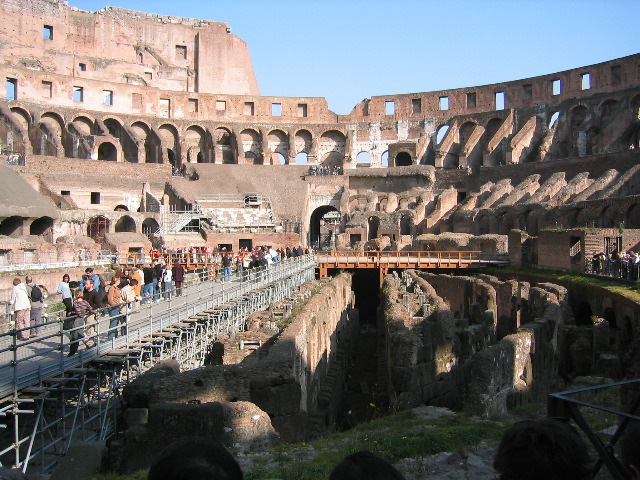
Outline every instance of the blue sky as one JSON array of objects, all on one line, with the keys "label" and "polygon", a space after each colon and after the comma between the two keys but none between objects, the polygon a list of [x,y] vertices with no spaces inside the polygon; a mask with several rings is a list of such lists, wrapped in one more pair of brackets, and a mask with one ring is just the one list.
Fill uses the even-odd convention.
[{"label": "blue sky", "polygon": [[601,62],[640,52],[639,29],[640,8],[637,0],[485,0],[406,0],[387,1],[379,0],[259,0],[238,0],[221,2],[149,0],[69,0],[69,5],[94,12],[108,5],[156,13],[199,18],[227,22],[235,34],[247,42],[262,95],[325,97],[333,111],[339,114],[348,114],[361,99],[379,95],[423,92],[482,85],[546,74]]}]

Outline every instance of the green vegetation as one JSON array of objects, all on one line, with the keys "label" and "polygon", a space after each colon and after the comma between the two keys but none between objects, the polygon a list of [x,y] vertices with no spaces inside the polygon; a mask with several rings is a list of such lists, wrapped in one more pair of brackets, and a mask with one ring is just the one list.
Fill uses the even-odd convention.
[{"label": "green vegetation", "polygon": [[640,303],[640,284],[627,282],[608,277],[599,277],[591,276],[574,272],[542,269],[527,267],[506,267],[504,268],[494,268],[486,269],[485,273],[489,274],[506,273],[520,274],[538,278],[545,281],[555,281],[569,288],[576,289],[587,287],[593,287],[602,288],[614,293],[619,294]]},{"label": "green vegetation", "polygon": [[[404,411],[399,413],[363,423],[348,431],[340,433],[333,433],[306,443],[282,445],[270,451],[256,455],[251,468],[244,468],[246,480],[264,480],[271,479],[294,480],[305,480],[326,479],[334,466],[349,454],[363,450],[371,451],[392,463],[396,463],[405,458],[419,458],[433,455],[441,452],[462,453],[469,449],[484,443],[492,445],[498,442],[506,426],[512,424],[512,418],[505,421],[485,421],[459,414],[437,418],[424,418],[410,411]],[[146,480],[147,471],[142,471],[132,475],[120,476],[113,474],[104,474],[92,476],[96,480]]]},{"label": "green vegetation", "polygon": [[502,423],[494,421],[482,421],[476,418],[459,415],[424,420],[410,411],[406,411],[362,424],[347,432],[330,434],[307,444],[285,445],[279,448],[272,459],[265,461],[265,465],[257,465],[245,476],[249,480],[263,480],[277,478],[285,480],[303,480],[326,479],[334,466],[350,453],[363,450],[371,451],[394,464],[404,458],[426,457],[441,452],[460,452],[484,442],[493,443],[498,441],[505,427]]}]

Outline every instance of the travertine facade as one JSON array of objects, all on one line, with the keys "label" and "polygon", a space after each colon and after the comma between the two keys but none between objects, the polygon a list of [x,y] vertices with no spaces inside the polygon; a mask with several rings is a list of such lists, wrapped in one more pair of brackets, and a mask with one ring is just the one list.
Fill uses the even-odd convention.
[{"label": "travertine facade", "polygon": [[[389,248],[420,248],[430,240],[419,235],[449,232],[475,235],[506,234],[515,227],[535,236],[545,228],[640,226],[637,192],[640,95],[640,54],[544,76],[484,86],[441,91],[371,97],[358,104],[348,116],[331,113],[324,98],[260,96],[246,44],[220,22],[163,16],[109,7],[95,13],[77,10],[62,0],[0,0],[0,64],[6,87],[0,98],[0,148],[14,159],[26,159],[26,165],[13,167],[21,176],[13,185],[41,207],[27,211],[13,208],[15,195],[1,194],[0,236],[38,235],[53,243],[66,235],[86,235],[101,241],[107,233],[157,234],[153,241],[167,245],[180,243],[166,232],[168,211],[191,209],[210,194],[243,195],[251,192],[271,197],[268,209],[240,219],[239,212],[204,216],[202,231],[182,241],[197,245],[224,245],[313,243],[356,248],[381,237]],[[343,175],[307,176],[308,167],[341,167]],[[337,219],[329,223],[323,216],[337,211]],[[186,171],[186,177],[171,177],[172,170]]]}]

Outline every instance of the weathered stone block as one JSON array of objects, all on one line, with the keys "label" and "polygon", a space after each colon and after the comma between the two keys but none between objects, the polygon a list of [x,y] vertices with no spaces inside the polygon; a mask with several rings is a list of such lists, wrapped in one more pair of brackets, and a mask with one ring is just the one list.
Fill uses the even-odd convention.
[{"label": "weathered stone block", "polygon": [[131,407],[138,408],[144,408],[148,407],[151,394],[154,384],[159,380],[166,377],[174,375],[180,372],[180,368],[178,362],[172,358],[159,363],[141,375],[137,377],[123,388],[123,396],[125,400]]}]

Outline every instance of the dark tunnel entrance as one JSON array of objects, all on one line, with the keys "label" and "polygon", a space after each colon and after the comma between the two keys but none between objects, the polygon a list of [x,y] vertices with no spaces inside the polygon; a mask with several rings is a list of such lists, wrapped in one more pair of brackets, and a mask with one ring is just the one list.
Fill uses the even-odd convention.
[{"label": "dark tunnel entrance", "polygon": [[380,386],[378,380],[379,359],[378,354],[381,337],[378,331],[378,309],[380,300],[379,279],[379,271],[375,269],[361,269],[354,271],[352,286],[355,297],[355,305],[359,312],[359,320],[358,335],[354,340],[355,344],[352,349],[352,357],[345,378],[345,383],[342,402],[342,409],[337,421],[336,428],[340,430],[349,429],[360,423],[370,420],[379,414],[381,406],[377,404]]}]

